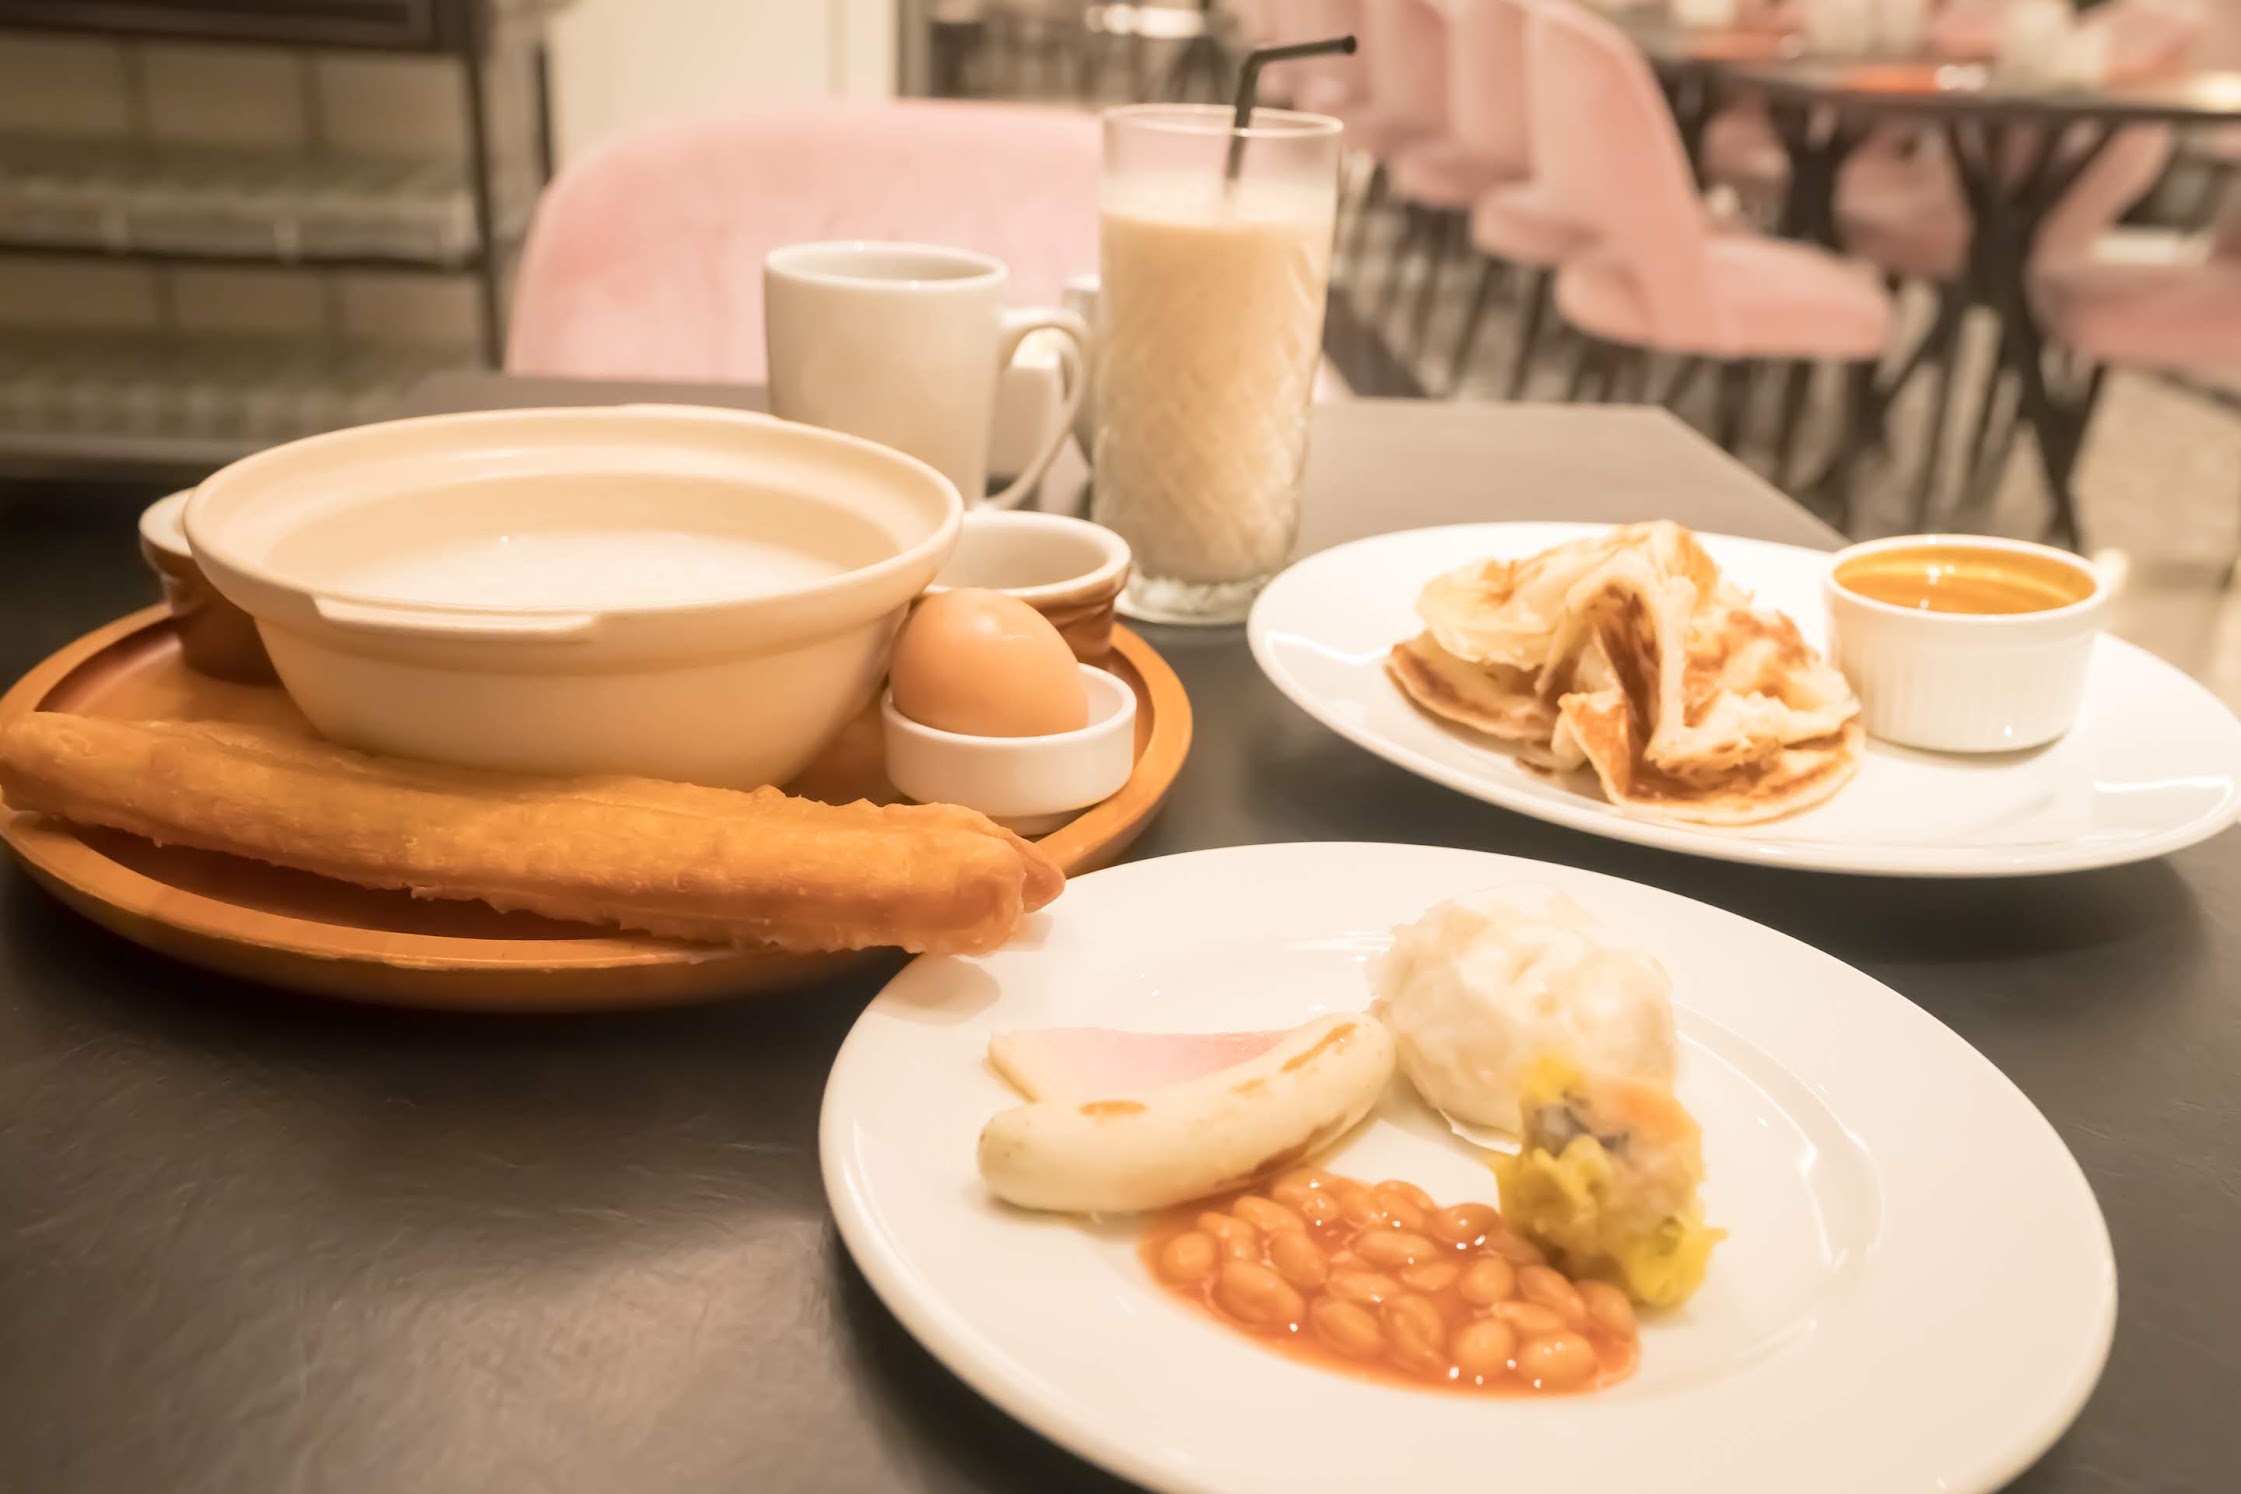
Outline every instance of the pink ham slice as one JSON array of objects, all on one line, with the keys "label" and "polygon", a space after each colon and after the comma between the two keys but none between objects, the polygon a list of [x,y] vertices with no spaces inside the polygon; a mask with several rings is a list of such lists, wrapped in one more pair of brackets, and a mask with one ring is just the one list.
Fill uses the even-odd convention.
[{"label": "pink ham slice", "polygon": [[988,1056],[1001,1075],[1029,1100],[1101,1099],[1136,1096],[1241,1064],[1261,1055],[1287,1035],[1284,1031],[1192,1034],[1165,1034],[1089,1028],[1072,1028],[1003,1033],[992,1039]]}]

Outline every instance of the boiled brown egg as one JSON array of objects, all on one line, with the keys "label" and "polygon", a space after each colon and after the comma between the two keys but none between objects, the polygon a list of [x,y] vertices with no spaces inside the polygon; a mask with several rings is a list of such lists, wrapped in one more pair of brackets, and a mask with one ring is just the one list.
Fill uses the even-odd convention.
[{"label": "boiled brown egg", "polygon": [[970,736],[1029,737],[1079,730],[1088,724],[1088,694],[1076,659],[1055,627],[1028,604],[1003,592],[965,587],[926,597],[906,622],[896,644],[890,672],[893,706],[904,717],[930,728]]}]

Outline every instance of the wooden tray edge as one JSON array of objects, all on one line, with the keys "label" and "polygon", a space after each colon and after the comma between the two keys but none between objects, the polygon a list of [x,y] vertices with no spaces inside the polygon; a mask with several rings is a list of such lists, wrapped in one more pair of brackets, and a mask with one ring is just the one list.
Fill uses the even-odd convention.
[{"label": "wooden tray edge", "polygon": [[[242,907],[156,880],[111,859],[62,826],[9,812],[0,802],[0,834],[33,879],[88,919],[147,948],[223,973],[329,996],[412,1006],[560,1009],[705,1000],[786,985],[875,959],[881,951],[804,955],[692,945],[626,935],[514,940],[364,930]],[[1131,844],[1163,802],[1188,753],[1193,723],[1187,693],[1167,662],[1138,635],[1116,627],[1113,651],[1144,688],[1153,727],[1124,789],[1039,842],[1071,876],[1109,864]],[[102,652],[169,620],[160,603],[98,628],[43,659],[0,696],[0,725],[37,709],[55,689]],[[600,987],[601,978],[624,978],[635,988],[627,999]]]}]

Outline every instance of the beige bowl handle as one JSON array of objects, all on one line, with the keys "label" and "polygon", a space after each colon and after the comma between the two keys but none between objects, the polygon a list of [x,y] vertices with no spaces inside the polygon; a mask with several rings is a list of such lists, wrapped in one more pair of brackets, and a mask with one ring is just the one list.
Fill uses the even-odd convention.
[{"label": "beige bowl handle", "polygon": [[566,642],[587,640],[596,629],[601,618],[595,613],[506,612],[452,609],[315,597],[312,604],[322,620],[336,627],[356,631],[471,640],[509,639],[513,640]]}]

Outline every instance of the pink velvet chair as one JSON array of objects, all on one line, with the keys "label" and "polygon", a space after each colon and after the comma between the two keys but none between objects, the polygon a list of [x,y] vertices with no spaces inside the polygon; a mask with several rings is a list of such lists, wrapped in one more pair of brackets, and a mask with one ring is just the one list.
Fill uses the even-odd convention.
[{"label": "pink velvet chair", "polygon": [[[1312,112],[1338,114],[1367,96],[1367,68],[1359,56],[1336,55],[1299,60],[1284,67],[1293,79],[1293,107]],[[1262,0],[1275,19],[1278,32],[1285,41],[1311,40],[1363,33],[1364,21],[1361,0]]]},{"label": "pink velvet chair", "polygon": [[1527,170],[1523,180],[1484,191],[1472,206],[1469,221],[1470,243],[1488,261],[1471,309],[1464,320],[1452,364],[1450,385],[1460,385],[1495,280],[1505,268],[1524,272],[1520,334],[1504,388],[1507,399],[1522,395],[1552,296],[1555,267],[1591,243],[1590,229],[1560,209],[1542,179],[1542,143],[1533,130],[1527,87],[1532,16],[1545,0],[1489,0],[1481,6],[1483,29],[1477,55],[1479,88],[1490,107],[1505,109],[1504,131],[1523,144]]},{"label": "pink velvet chair", "polygon": [[2128,81],[2184,74],[2197,64],[2197,56],[2210,34],[2210,15],[2200,0],[2113,0],[2084,19],[2083,28],[2103,34],[2105,75],[2112,80]]},{"label": "pink velvet chair", "polygon": [[[2206,227],[2217,217],[2233,175],[2241,168],[2241,125],[2226,125],[2191,131],[2181,141],[2182,160],[2192,168],[2198,183],[2193,197],[2190,220],[2196,227]],[[2205,19],[2203,36],[2193,55],[2196,65],[2208,70],[2241,71],[2241,0],[2211,0]]]},{"label": "pink velvet chair", "polygon": [[2189,263],[2133,263],[2082,258],[2050,269],[2035,278],[2035,295],[2051,340],[2094,364],[2227,376],[2241,370],[2241,253],[2227,252]]},{"label": "pink velvet chair", "polygon": [[1929,20],[1925,36],[1929,50],[1939,56],[1956,60],[1989,61],[1998,54],[2008,0],[1944,0]]},{"label": "pink velvet chair", "polygon": [[2224,376],[2241,370],[2241,247],[2220,235],[2204,258],[2155,260],[2097,253],[2106,229],[2158,180],[2171,152],[2171,133],[2167,128],[2143,126],[2124,131],[2084,175],[2048,220],[2034,258],[2029,292],[2049,342],[2070,354],[2070,384],[2058,393],[2059,415],[2052,432],[2042,424],[2037,437],[2047,449],[2057,519],[2076,533],[2074,472],[2111,365],[2174,373]]},{"label": "pink velvet chair", "polygon": [[[1356,16],[1348,15],[1335,27],[1330,25],[1331,0],[1229,0],[1236,24],[1235,39],[1241,51],[1348,34],[1355,29]],[[1257,99],[1264,104],[1326,112],[1330,106],[1352,98],[1357,90],[1342,81],[1336,93],[1328,87],[1331,60],[1345,65],[1341,78],[1350,78],[1355,69],[1351,58],[1305,60],[1270,68],[1261,75]]]},{"label": "pink velvet chair", "polygon": [[514,297],[507,368],[528,375],[759,382],[765,375],[761,260],[785,243],[846,238],[914,240],[961,246],[997,256],[1010,266],[1009,298],[1016,304],[1057,304],[1064,279],[1097,268],[1100,130],[1088,113],[1005,104],[915,101],[863,106],[818,106],[659,124],[615,140],[573,164],[548,188],[536,210]]},{"label": "pink velvet chair", "polygon": [[[1946,281],[1957,277],[1968,250],[1969,217],[1950,157],[1939,139],[1908,139],[1898,132],[1881,132],[1858,151],[1842,172],[1836,202],[1839,230],[1848,249],[1900,278]],[[2081,24],[2101,36],[2110,76],[2118,78],[2150,77],[2184,71],[2206,34],[2207,15],[2185,0],[2114,0],[2093,13]],[[1961,0],[1939,12],[1946,45],[1967,51],[1982,44],[1981,30],[1996,34],[2006,0]]]},{"label": "pink velvet chair", "polygon": [[1705,124],[1700,153],[1705,180],[1733,189],[1745,202],[1760,205],[1780,202],[1790,174],[1789,158],[1763,97],[1745,97],[1722,108]]},{"label": "pink velvet chair", "polygon": [[[1930,424],[1914,497],[1914,527],[1927,526],[1953,400],[1953,383],[1968,312],[1985,290],[1968,280],[1973,221],[1943,144],[1925,145],[1926,163],[1899,171],[1878,191],[1856,191],[1839,196],[1839,225],[1847,248],[1894,276],[1927,284],[1937,299],[1930,328],[1883,392],[1885,401],[1895,398],[1918,369],[1929,367],[1935,375]],[[2035,284],[2050,268],[2086,257],[2125,212],[2156,183],[2170,155],[2171,132],[2163,127],[2138,126],[2122,131],[2078,178],[2040,227],[2029,272]],[[1976,404],[1977,418],[1962,467],[1979,500],[2003,461],[1984,462],[2002,371],[1996,367]],[[2004,437],[1994,450],[2004,454]]]},{"label": "pink velvet chair", "polygon": [[[1431,252],[1418,294],[1414,340],[1422,345],[1443,262],[1451,246],[1466,236],[1468,208],[1493,186],[1522,182],[1529,175],[1528,136],[1522,97],[1522,25],[1510,0],[1452,0],[1450,33],[1446,50],[1447,132],[1401,148],[1390,165],[1393,195],[1407,208]],[[1481,296],[1492,287],[1482,274]]]},{"label": "pink velvet chair", "polygon": [[1344,122],[1351,145],[1385,163],[1407,144],[1443,133],[1448,126],[1445,61],[1449,24],[1446,8],[1437,0],[1359,0],[1363,67],[1367,88],[1363,99],[1334,110]]},{"label": "pink velvet chair", "polygon": [[1277,0],[1228,0],[1228,8],[1234,21],[1236,39],[1243,47],[1252,48],[1276,43],[1279,24]]},{"label": "pink velvet chair", "polygon": [[[1282,24],[1277,0],[1228,0],[1228,8],[1233,23],[1231,38],[1239,49],[1246,51],[1279,43]],[[1295,96],[1295,78],[1284,69],[1277,69],[1264,76],[1259,85],[1258,100],[1271,106],[1291,107]]]},{"label": "pink velvet chair", "polygon": [[[1361,61],[1368,86],[1364,98],[1337,104],[1328,110],[1343,122],[1348,148],[1366,154],[1375,165],[1357,208],[1349,261],[1356,266],[1361,262],[1368,222],[1389,188],[1391,162],[1407,145],[1444,135],[1448,127],[1446,73],[1449,20],[1441,0],[1361,0]],[[1388,281],[1387,300],[1397,286],[1397,278]],[[1394,259],[1396,270],[1406,259],[1403,253]]]},{"label": "pink velvet chair", "polygon": [[1590,339],[1592,369],[1606,398],[1623,375],[1639,390],[1651,352],[1724,365],[1720,437],[1731,449],[1737,441],[1750,366],[1769,361],[1830,361],[1846,365],[1845,423],[1831,474],[1844,494],[1866,425],[1874,362],[1890,338],[1892,303],[1869,270],[1820,249],[1750,233],[1717,231],[1697,192],[1679,132],[1646,61],[1621,31],[1583,7],[1547,3],[1532,18],[1529,90],[1537,172],[1561,211],[1593,232],[1593,248],[1564,260],[1557,274],[1556,305],[1569,323]]}]

